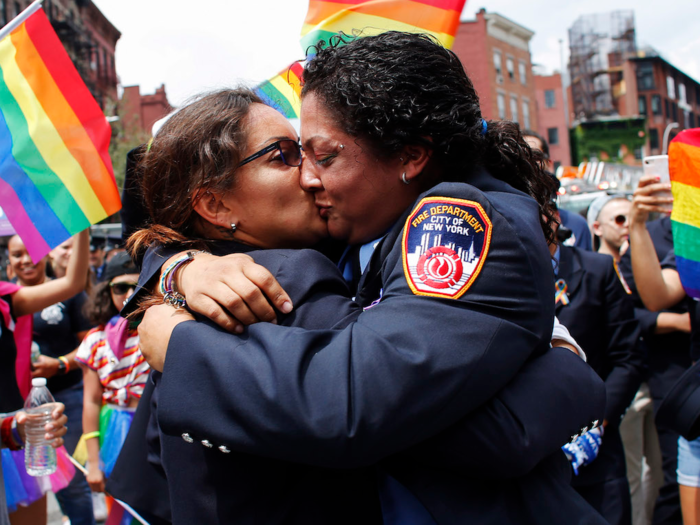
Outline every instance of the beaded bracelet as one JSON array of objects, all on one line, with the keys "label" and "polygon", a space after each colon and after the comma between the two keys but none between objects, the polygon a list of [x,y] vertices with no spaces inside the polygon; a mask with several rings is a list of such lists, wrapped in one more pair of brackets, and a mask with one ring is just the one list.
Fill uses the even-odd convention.
[{"label": "beaded bracelet", "polygon": [[177,309],[186,307],[186,300],[184,295],[174,289],[174,277],[177,271],[186,264],[192,261],[197,254],[208,253],[204,251],[191,251],[178,258],[165,269],[161,276],[159,284],[159,289],[163,296],[163,302]]},{"label": "beaded bracelet", "polygon": [[58,359],[64,363],[65,367],[64,374],[66,374],[69,372],[71,367],[70,364],[69,360],[64,356],[59,356]]}]

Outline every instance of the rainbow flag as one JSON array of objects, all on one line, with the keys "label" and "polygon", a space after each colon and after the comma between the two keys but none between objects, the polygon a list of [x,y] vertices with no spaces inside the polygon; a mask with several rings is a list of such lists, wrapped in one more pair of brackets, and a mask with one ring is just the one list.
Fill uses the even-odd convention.
[{"label": "rainbow flag", "polygon": [[33,260],[38,261],[51,249],[73,235],[117,212],[121,204],[108,151],[111,130],[102,111],[86,87],[43,11],[39,8],[0,42],[0,204],[15,230],[22,238]]},{"label": "rainbow flag", "polygon": [[[305,54],[321,40],[327,41],[332,35],[342,32],[351,35],[361,31],[361,36],[375,35],[391,30],[431,34],[447,48],[452,46],[460,21],[460,15],[467,0],[310,0],[308,9],[301,33],[301,45]],[[302,64],[296,63],[271,79],[259,85],[255,92],[268,104],[275,107],[289,119],[299,118]]]},{"label": "rainbow flag", "polygon": [[673,210],[671,215],[676,262],[681,281],[688,295],[700,299],[700,128],[681,131],[669,145],[669,168],[674,201]]},{"label": "rainbow flag", "polygon": [[288,119],[298,119],[301,102],[301,79],[303,71],[303,66],[301,62],[296,62],[271,79],[260,84],[255,91],[258,96],[268,105],[277,109]]}]

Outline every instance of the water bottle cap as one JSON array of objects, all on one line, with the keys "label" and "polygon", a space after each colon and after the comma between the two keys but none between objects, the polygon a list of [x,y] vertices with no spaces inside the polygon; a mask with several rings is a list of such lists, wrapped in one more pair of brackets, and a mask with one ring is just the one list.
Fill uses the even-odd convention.
[{"label": "water bottle cap", "polygon": [[42,387],[46,386],[47,382],[46,378],[36,378],[32,379],[32,386],[35,387]]}]

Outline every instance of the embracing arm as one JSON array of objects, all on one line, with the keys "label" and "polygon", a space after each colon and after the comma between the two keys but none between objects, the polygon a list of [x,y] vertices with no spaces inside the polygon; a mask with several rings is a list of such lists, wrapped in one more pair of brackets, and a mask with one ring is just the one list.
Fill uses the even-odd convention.
[{"label": "embracing arm", "polygon": [[65,276],[39,285],[20,288],[13,296],[13,305],[14,313],[17,317],[34,313],[60,301],[64,301],[84,290],[87,283],[89,262],[89,228],[75,235],[75,241]]},{"label": "embracing arm", "polygon": [[[233,336],[206,323],[185,322],[176,326],[170,339],[162,382],[158,416],[163,431],[174,436],[187,432],[196,438],[250,453],[331,466],[356,466],[370,463],[432,436],[493,397],[515,375],[534,350],[548,344],[553,310],[544,322],[537,284],[519,277],[529,272],[527,259],[519,258],[520,266],[504,276],[501,264],[514,264],[511,254],[491,249],[492,263],[469,292],[459,300],[434,299],[411,294],[404,276],[399,243],[387,260],[384,294],[380,303],[362,313],[356,322],[343,330],[303,330],[263,324],[252,325],[242,337]],[[198,384],[196,389],[181,388],[186,384]],[[516,301],[523,310],[510,308]]]}]

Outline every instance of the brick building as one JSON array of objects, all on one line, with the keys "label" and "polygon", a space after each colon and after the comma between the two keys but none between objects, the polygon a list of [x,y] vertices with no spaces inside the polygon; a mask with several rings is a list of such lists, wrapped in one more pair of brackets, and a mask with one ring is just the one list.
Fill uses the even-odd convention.
[{"label": "brick building", "polygon": [[550,150],[550,157],[555,169],[560,165],[567,166],[571,164],[571,155],[566,115],[566,109],[564,103],[561,74],[557,73],[549,76],[533,75],[535,90],[535,102],[538,126],[536,131],[547,140]]},{"label": "brick building", "polygon": [[128,129],[132,126],[136,126],[140,129],[150,134],[154,123],[168,114],[172,109],[168,101],[164,85],[156,89],[155,94],[145,95],[140,94],[140,85],[125,87],[121,102],[124,121],[124,125]]},{"label": "brick building", "polygon": [[461,60],[479,95],[483,117],[489,119],[508,119],[519,123],[522,128],[539,129],[535,107],[535,86],[533,77],[529,43],[534,33],[528,29],[496,13],[488,13],[482,8],[476,15],[476,19],[460,23],[452,49]]},{"label": "brick building", "polygon": [[648,137],[648,154],[655,155],[661,153],[663,134],[668,123],[677,122],[681,129],[700,127],[700,83],[678,69],[652,50],[639,51],[636,57],[630,58],[625,65],[624,75],[626,88],[621,95],[625,102],[621,105],[629,115],[636,114],[646,117]]},{"label": "brick building", "polygon": [[[103,109],[109,100],[117,101],[117,78],[114,59],[116,44],[121,35],[117,28],[104,16],[91,0],[44,0],[43,8],[53,27],[89,90]],[[32,0],[20,0],[16,1],[0,0],[0,26],[4,25],[16,16],[30,4]]]}]

